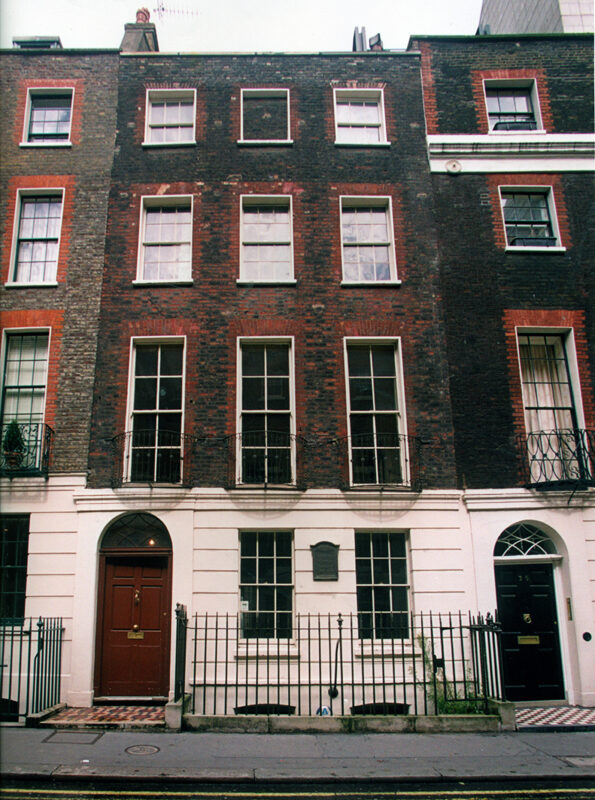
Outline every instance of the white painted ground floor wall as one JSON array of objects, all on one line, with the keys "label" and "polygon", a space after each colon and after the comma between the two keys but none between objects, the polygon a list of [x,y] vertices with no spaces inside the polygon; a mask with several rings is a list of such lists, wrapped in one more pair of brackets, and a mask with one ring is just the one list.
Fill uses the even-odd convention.
[{"label": "white painted ground floor wall", "polygon": [[[65,627],[62,694],[69,706],[83,706],[92,704],[97,611],[99,550],[104,532],[115,519],[130,511],[151,513],[164,523],[172,540],[172,613],[176,603],[185,604],[189,613],[209,611],[236,613],[239,609],[239,532],[246,530],[291,530],[294,543],[294,612],[356,613],[355,531],[404,531],[407,539],[411,611],[493,611],[496,607],[493,551],[497,539],[511,524],[531,522],[553,540],[558,556],[553,563],[566,696],[571,704],[595,706],[595,642],[583,634],[595,634],[595,491],[550,493],[522,490],[425,491],[420,494],[366,491],[235,491],[144,487],[107,490],[86,490],[83,475],[0,481],[2,512],[31,515],[25,616],[62,616]],[[339,581],[314,581],[311,546],[323,540],[339,546]]]}]

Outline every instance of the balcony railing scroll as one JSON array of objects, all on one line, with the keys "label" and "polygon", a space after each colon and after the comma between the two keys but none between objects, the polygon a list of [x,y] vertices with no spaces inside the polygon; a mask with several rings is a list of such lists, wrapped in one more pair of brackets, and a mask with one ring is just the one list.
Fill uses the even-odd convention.
[{"label": "balcony railing scroll", "polygon": [[223,437],[219,443],[227,449],[227,488],[253,486],[273,488],[295,487],[301,489],[307,486],[307,442],[303,437],[281,431],[251,431]]},{"label": "balcony railing scroll", "polygon": [[280,431],[257,431],[224,436],[195,436],[167,431],[159,432],[151,430],[121,433],[112,439],[113,456],[112,485],[117,486],[132,483],[153,483],[186,485],[224,486],[229,489],[236,488],[306,489],[311,487],[404,489],[421,492],[421,442],[419,438],[395,434],[374,434],[355,437],[319,437],[310,439]]},{"label": "balcony railing scroll", "polygon": [[518,442],[523,468],[523,480],[526,485],[544,488],[595,486],[595,430],[585,429],[567,429],[563,430],[533,432],[518,438]]},{"label": "balcony railing scroll", "polygon": [[48,476],[52,443],[54,434],[52,429],[44,423],[21,422],[11,421],[2,425],[0,457],[0,473],[9,477],[18,476]]},{"label": "balcony railing scroll", "polygon": [[186,485],[190,483],[191,462],[200,440],[199,437],[168,430],[157,431],[151,430],[127,431],[116,436],[111,440],[114,460],[112,475],[112,486],[120,486],[130,483],[150,483]]},{"label": "balcony railing scroll", "polygon": [[316,445],[318,451],[336,463],[339,467],[338,483],[342,489],[409,489],[413,491],[421,491],[422,479],[421,441],[418,437],[389,433],[366,434],[329,439]]}]

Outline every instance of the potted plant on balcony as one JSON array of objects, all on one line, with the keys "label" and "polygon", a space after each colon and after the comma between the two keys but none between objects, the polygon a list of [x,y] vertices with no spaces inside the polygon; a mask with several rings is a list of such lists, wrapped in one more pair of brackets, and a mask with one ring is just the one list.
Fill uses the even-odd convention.
[{"label": "potted plant on balcony", "polygon": [[4,435],[3,444],[3,454],[6,465],[12,469],[17,469],[22,464],[26,449],[25,441],[23,437],[20,425],[16,420],[12,420],[7,427]]}]

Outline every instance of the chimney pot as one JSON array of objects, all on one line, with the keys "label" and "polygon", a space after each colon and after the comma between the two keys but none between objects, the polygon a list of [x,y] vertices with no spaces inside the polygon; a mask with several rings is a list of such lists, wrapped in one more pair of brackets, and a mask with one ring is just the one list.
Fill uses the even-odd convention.
[{"label": "chimney pot", "polygon": [[137,10],[136,15],[136,23],[144,24],[150,22],[150,11],[144,7]]}]

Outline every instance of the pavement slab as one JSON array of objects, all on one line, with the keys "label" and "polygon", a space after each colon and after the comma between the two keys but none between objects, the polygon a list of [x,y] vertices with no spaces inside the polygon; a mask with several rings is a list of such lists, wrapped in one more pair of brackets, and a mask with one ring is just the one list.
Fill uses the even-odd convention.
[{"label": "pavement slab", "polygon": [[595,777],[595,734],[589,732],[470,734],[256,734],[156,733],[141,731],[105,731],[101,732],[2,728],[2,771],[6,776],[115,778],[119,780],[163,778],[186,781],[278,781],[421,780],[544,777],[560,779]]}]

